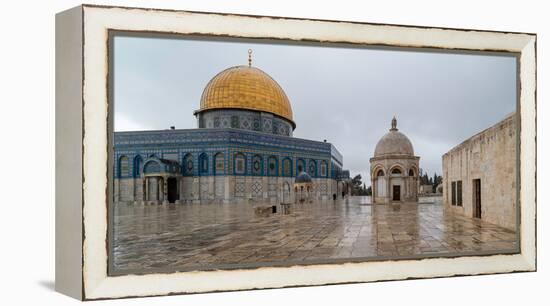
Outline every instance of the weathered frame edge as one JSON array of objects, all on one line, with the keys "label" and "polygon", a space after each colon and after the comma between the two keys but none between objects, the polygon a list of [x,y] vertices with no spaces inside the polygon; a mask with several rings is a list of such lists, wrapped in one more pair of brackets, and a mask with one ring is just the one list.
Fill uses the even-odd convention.
[{"label": "weathered frame edge", "polygon": [[71,9],[58,13],[55,18],[55,59],[56,63],[55,82],[55,219],[55,290],[59,292],[80,300],[84,299],[83,272],[83,254],[82,250],[83,238],[83,192],[82,188],[83,178],[83,104],[83,77],[84,73],[82,64],[84,35],[82,30],[83,6],[78,6]]},{"label": "weathered frame edge", "polygon": [[[521,76],[520,77],[522,82],[527,75],[527,78],[532,77],[534,82],[534,87],[532,92],[527,92],[528,95],[533,94],[533,98],[534,106],[533,110],[528,110],[525,115],[530,117],[524,118],[523,110],[521,116],[523,119],[535,119],[536,122],[536,96],[535,98],[536,89],[536,35],[531,35],[531,38],[521,52],[523,64],[524,56],[531,56],[533,61],[532,67],[522,67]],[[522,247],[522,255],[524,260],[521,271],[532,271],[536,270],[536,239],[532,240],[528,246],[528,254],[523,252],[526,250]],[[530,151],[528,157],[533,155],[534,169],[532,164],[526,165],[522,163],[521,175],[532,173],[532,174],[536,175],[536,139],[533,137],[532,142],[527,143]],[[524,133],[533,133],[530,135],[536,137],[536,123],[533,123],[535,128],[534,132],[530,127],[529,131],[521,130],[522,136],[522,145],[524,139]],[[525,217],[532,218],[535,223],[536,221],[536,207],[535,207],[529,216],[522,216],[522,220]],[[536,188],[536,176],[532,177],[528,177],[528,180],[533,182],[532,187]],[[109,298],[118,297],[116,296],[104,296],[106,297],[97,296],[93,297],[93,299]],[[536,238],[536,228],[532,228],[533,232],[529,232],[529,234]],[[524,156],[522,151],[521,159],[523,162],[527,156]],[[525,96],[522,86],[522,101]],[[536,198],[533,195],[533,202],[536,206]],[[534,147],[535,151],[534,153],[530,150]],[[159,294],[162,295],[167,295],[172,293]],[[521,232],[525,233],[523,227]],[[215,14],[213,13],[202,13],[205,14]],[[274,288],[272,287],[261,287],[264,288]],[[525,179],[521,181],[525,184]],[[520,196],[524,200],[524,195]],[[456,276],[461,274],[452,274]],[[214,290],[210,290],[209,292],[216,291]],[[177,292],[181,294],[185,292]],[[146,294],[149,295],[156,295],[154,294]],[[252,289],[253,287],[248,288]]]}]

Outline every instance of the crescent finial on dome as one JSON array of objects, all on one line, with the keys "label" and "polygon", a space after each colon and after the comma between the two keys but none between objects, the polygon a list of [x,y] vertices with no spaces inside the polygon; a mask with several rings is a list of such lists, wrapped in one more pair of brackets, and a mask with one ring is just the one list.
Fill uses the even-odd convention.
[{"label": "crescent finial on dome", "polygon": [[251,67],[252,61],[252,49],[248,49],[248,66]]},{"label": "crescent finial on dome", "polygon": [[390,131],[395,131],[399,130],[397,128],[397,120],[394,114],[392,121],[391,122],[391,127]]}]

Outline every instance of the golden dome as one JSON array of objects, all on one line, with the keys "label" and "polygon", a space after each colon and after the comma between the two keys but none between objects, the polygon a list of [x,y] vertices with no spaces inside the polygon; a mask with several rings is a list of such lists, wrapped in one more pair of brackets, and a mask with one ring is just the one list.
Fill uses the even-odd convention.
[{"label": "golden dome", "polygon": [[293,115],[290,103],[285,93],[279,84],[266,73],[257,68],[249,66],[236,66],[227,69],[219,73],[209,81],[202,94],[199,112],[214,109],[241,109],[268,112],[286,119],[290,121],[294,128]]}]

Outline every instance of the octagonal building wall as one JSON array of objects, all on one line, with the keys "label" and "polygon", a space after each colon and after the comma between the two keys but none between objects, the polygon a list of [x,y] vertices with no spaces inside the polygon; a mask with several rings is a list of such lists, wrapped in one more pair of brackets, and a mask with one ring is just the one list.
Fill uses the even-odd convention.
[{"label": "octagonal building wall", "polygon": [[[394,202],[417,202],[418,198],[419,178],[418,180],[419,170],[419,157],[415,156],[402,156],[397,155],[391,156],[374,157],[370,159],[371,185],[373,188],[373,203],[382,204]],[[400,191],[400,195],[395,198],[394,191],[394,186],[399,186]],[[399,174],[392,173],[394,169],[399,169]],[[379,176],[380,171],[384,174]]]}]

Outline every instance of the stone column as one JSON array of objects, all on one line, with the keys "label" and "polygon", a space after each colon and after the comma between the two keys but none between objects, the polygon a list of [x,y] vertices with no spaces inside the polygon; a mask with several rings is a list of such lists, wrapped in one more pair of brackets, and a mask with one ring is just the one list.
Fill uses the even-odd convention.
[{"label": "stone column", "polygon": [[409,189],[409,178],[403,175],[402,178],[403,185],[402,183],[403,189],[403,194],[401,198],[403,202],[405,199],[409,199],[410,198]]},{"label": "stone column", "polygon": [[391,177],[388,173],[387,178],[386,195],[386,203],[390,203],[392,201],[391,184]]},{"label": "stone column", "polygon": [[374,183],[375,181],[373,177],[371,177],[371,203],[375,204],[375,183]]},{"label": "stone column", "polygon": [[298,198],[298,193],[295,189],[294,185],[295,181],[292,177],[289,181],[289,183],[291,191],[291,202],[296,202],[297,196]]},{"label": "stone column", "polygon": [[415,189],[415,197],[416,201],[418,201],[418,197],[419,181],[418,176],[416,176],[414,181]]},{"label": "stone column", "polygon": [[192,186],[192,199],[194,204],[200,204],[200,182],[199,177],[193,177]]},{"label": "stone column", "polygon": [[163,199],[162,203],[164,204],[168,204],[167,189],[167,184],[168,186],[167,180],[168,182],[168,177],[162,177],[162,187]]},{"label": "stone column", "polygon": [[178,178],[177,176],[177,193],[178,191],[177,197],[178,203],[181,204],[183,199],[183,194],[182,183],[183,179],[180,175]]},{"label": "stone column", "polygon": [[231,175],[226,175],[225,180],[225,200],[229,202],[231,201],[236,202],[235,193],[235,176]]},{"label": "stone column", "polygon": [[137,178],[133,178],[133,191],[132,196],[134,204],[137,204],[138,194],[138,189],[139,183],[138,185],[138,180]]},{"label": "stone column", "polygon": [[161,177],[157,177],[157,202],[160,203],[161,203],[163,194],[163,190],[162,181]]},{"label": "stone column", "polygon": [[252,180],[250,176],[244,176],[245,186],[245,200],[247,204],[248,202],[248,200],[252,198],[252,188],[253,178]]},{"label": "stone column", "polygon": [[215,181],[216,177],[212,175],[207,177],[208,179],[208,196],[210,200],[212,200],[216,198]]},{"label": "stone column", "polygon": [[145,199],[144,197],[145,193],[145,177],[141,177],[140,180],[140,192],[139,199],[142,204]]},{"label": "stone column", "polygon": [[149,180],[150,191],[149,200],[154,203],[156,203],[157,200],[158,202],[158,181],[157,177],[150,177]]},{"label": "stone column", "polygon": [[145,179],[145,184],[144,197],[144,201],[149,201],[150,197],[149,192],[149,178],[147,177],[143,178]]},{"label": "stone column", "polygon": [[190,196],[188,185],[192,183],[192,181],[190,181],[188,177],[182,176],[180,182],[180,188],[181,192],[180,199],[184,200],[183,201],[183,203],[187,204]]},{"label": "stone column", "polygon": [[277,199],[276,200],[278,204],[281,203],[283,203],[285,199],[284,200],[285,185],[283,180],[281,176],[277,177],[277,196],[276,194]]},{"label": "stone column", "polygon": [[259,179],[261,179],[262,183],[262,198],[265,200],[263,201],[267,201],[268,197],[269,188],[268,177],[266,176],[260,176]]}]

